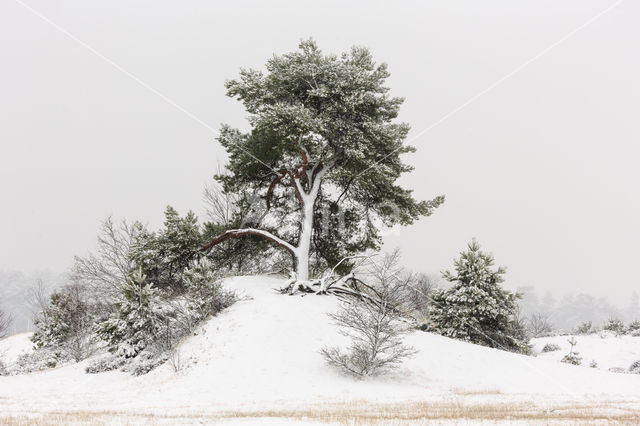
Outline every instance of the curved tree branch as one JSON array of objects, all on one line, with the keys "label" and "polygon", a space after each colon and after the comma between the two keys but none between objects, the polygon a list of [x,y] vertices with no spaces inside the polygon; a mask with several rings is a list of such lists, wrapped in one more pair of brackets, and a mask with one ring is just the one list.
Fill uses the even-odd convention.
[{"label": "curved tree branch", "polygon": [[232,238],[250,235],[260,236],[289,251],[293,255],[295,256],[295,247],[287,242],[267,231],[251,228],[245,228],[243,229],[238,229],[228,230],[221,234],[215,237],[208,243],[200,247],[200,251],[204,251],[208,250],[214,246]]}]

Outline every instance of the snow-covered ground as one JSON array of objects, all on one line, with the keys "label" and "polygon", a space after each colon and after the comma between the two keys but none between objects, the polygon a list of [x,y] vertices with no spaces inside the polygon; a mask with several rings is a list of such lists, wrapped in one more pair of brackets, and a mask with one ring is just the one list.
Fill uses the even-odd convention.
[{"label": "snow-covered ground", "polygon": [[[582,358],[582,366],[588,368],[591,362],[595,361],[598,369],[607,370],[611,368],[619,368],[627,370],[633,362],[640,360],[640,336],[635,337],[630,335],[616,336],[611,333],[596,333],[588,335],[573,335],[577,343],[574,349]],[[559,361],[569,352],[570,346],[568,339],[573,336],[567,335],[565,336],[556,336],[533,339],[534,350],[539,358],[550,360]],[[542,348],[549,343],[554,343],[562,348],[557,351],[542,353]]]},{"label": "snow-covered ground", "polygon": [[3,339],[0,339],[0,360],[6,364],[14,363],[20,355],[32,352],[33,348],[33,344],[30,340],[32,333],[30,332],[26,332],[7,337]]},{"label": "snow-covered ground", "polygon": [[[382,377],[359,380],[341,375],[327,366],[318,351],[325,345],[333,345],[342,340],[326,314],[337,307],[337,299],[329,296],[284,296],[272,290],[282,284],[281,279],[262,277],[237,277],[226,283],[246,297],[209,322],[179,347],[181,369],[177,373],[167,364],[144,376],[136,377],[118,371],[99,374],[84,374],[86,362],[23,376],[0,377],[0,418],[48,415],[61,411],[81,413],[108,413],[112,416],[138,413],[126,421],[144,420],[140,413],[156,416],[152,421],[191,422],[199,416],[212,416],[224,412],[259,412],[279,416],[272,410],[291,410],[359,404],[373,407],[384,404],[453,404],[459,409],[466,404],[524,404],[537,413],[551,413],[557,404],[588,403],[610,411],[615,409],[640,414],[640,375],[620,374],[557,362],[556,358],[566,352],[529,357],[474,345],[423,332],[411,333],[407,342],[420,351],[395,373]],[[594,358],[605,368],[611,363],[625,367],[629,365],[602,349]],[[628,341],[629,354],[620,356],[631,360],[640,349],[640,339]],[[582,349],[587,363],[591,360],[586,339],[579,338],[578,350]],[[18,336],[13,340],[23,342],[28,339]],[[313,418],[305,414],[296,420]]]}]

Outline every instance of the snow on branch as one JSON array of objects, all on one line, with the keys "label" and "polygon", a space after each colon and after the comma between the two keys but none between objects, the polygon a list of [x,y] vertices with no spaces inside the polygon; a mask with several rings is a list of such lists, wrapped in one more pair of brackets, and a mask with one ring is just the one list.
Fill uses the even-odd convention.
[{"label": "snow on branch", "polygon": [[208,243],[204,245],[200,248],[200,251],[205,251],[216,245],[232,238],[250,235],[260,236],[270,241],[294,254],[296,250],[294,246],[271,233],[267,231],[253,228],[245,228],[243,229],[238,229],[228,230],[221,234],[215,237]]}]

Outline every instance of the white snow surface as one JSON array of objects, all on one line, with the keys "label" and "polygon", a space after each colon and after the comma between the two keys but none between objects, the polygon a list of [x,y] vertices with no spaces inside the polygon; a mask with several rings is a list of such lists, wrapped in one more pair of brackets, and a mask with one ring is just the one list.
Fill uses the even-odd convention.
[{"label": "white snow surface", "polygon": [[[319,352],[320,347],[345,343],[326,314],[336,309],[339,300],[332,296],[287,296],[274,291],[284,282],[280,277],[238,277],[227,280],[227,286],[236,290],[245,298],[202,326],[200,330],[181,344],[179,350],[184,367],[177,374],[167,363],[144,376],[136,377],[117,371],[98,374],[85,374],[86,362],[22,376],[0,377],[0,412],[27,414],[31,408],[50,409],[136,410],[171,413],[200,413],[221,410],[294,407],[316,402],[377,401],[456,400],[477,391],[475,398],[495,398],[526,401],[593,400],[625,399],[640,402],[640,375],[622,374],[560,363],[551,356],[530,357],[501,351],[418,331],[411,334],[407,339],[419,352],[394,373],[382,377],[360,380],[340,374],[327,366]],[[639,340],[628,343],[638,351]],[[604,363],[605,356],[597,361]]]},{"label": "white snow surface", "polygon": [[[601,332],[588,335],[573,335],[555,336],[533,339],[534,351],[540,359],[559,361],[570,351],[569,337],[574,337],[577,343],[574,349],[582,359],[582,368],[589,368],[591,362],[595,361],[598,369],[607,370],[611,368],[621,368],[627,371],[633,362],[640,360],[640,336],[632,336],[628,335],[618,336],[608,332]],[[555,343],[562,348],[558,351],[542,353],[542,348],[548,343]]]},{"label": "white snow surface", "polygon": [[30,353],[33,351],[33,344],[30,340],[32,333],[30,332],[24,332],[0,339],[0,360],[6,364],[10,364],[16,361],[20,355]]}]

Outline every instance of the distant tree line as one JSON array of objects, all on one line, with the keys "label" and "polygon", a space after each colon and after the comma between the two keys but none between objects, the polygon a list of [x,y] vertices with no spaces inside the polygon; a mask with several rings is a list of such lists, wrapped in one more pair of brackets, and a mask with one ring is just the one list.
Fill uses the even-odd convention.
[{"label": "distant tree line", "polygon": [[612,304],[604,297],[595,297],[586,293],[572,294],[566,294],[558,300],[548,292],[540,298],[533,287],[522,287],[517,290],[523,295],[520,303],[522,316],[536,330],[541,323],[546,323],[545,331],[550,328],[556,331],[567,332],[574,330],[584,323],[589,322],[595,327],[601,327],[610,319],[616,318],[623,322],[628,324],[640,319],[640,298],[637,291],[633,291],[630,296],[628,307],[620,307]]}]

